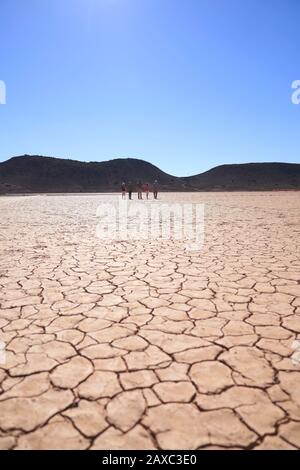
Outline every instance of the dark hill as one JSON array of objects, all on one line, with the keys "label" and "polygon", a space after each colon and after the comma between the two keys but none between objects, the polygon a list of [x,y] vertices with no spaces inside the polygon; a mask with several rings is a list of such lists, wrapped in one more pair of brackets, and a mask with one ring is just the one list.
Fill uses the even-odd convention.
[{"label": "dark hill", "polygon": [[223,165],[212,169],[204,173],[194,176],[185,179],[187,185],[198,190],[267,190],[300,189],[300,164],[276,163],[251,163],[247,164]]},{"label": "dark hill", "polygon": [[49,157],[35,156],[22,156],[13,158],[0,164],[0,193],[51,193],[106,192],[119,191],[122,180],[136,182],[140,180],[151,183],[157,179],[161,190],[172,191],[205,191],[260,190],[285,190],[300,189],[300,164],[272,163],[261,163],[219,166],[199,175],[183,178],[176,177],[169,175],[150,163],[136,159],[117,159],[105,162],[82,162]]},{"label": "dark hill", "polygon": [[10,192],[69,192],[88,192],[119,191],[122,181],[129,181],[136,182],[140,180],[151,183],[157,179],[164,190],[175,186],[180,185],[180,179],[171,176],[163,172],[158,168],[151,164],[142,160],[134,159],[117,159],[105,162],[82,162],[49,157],[33,156],[22,156],[13,158],[0,164],[0,188]]}]

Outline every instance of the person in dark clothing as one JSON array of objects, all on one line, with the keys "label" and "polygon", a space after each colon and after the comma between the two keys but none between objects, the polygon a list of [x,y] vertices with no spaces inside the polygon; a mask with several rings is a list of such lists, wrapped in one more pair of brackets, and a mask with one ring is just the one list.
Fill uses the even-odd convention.
[{"label": "person in dark clothing", "polygon": [[159,181],[155,180],[153,185],[153,189],[154,199],[157,199],[158,197],[158,182]]},{"label": "person in dark clothing", "polygon": [[132,195],[134,190],[134,187],[131,181],[130,183],[129,181],[128,186],[128,192],[130,201],[132,199]]},{"label": "person in dark clothing", "polygon": [[124,181],[121,186],[122,196],[123,199],[125,199],[126,195],[126,184]]}]

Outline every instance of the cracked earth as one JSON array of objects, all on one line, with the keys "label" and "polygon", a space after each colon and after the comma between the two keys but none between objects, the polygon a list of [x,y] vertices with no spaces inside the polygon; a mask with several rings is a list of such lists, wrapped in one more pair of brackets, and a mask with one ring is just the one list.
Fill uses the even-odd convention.
[{"label": "cracked earth", "polygon": [[300,193],[273,193],[163,194],[160,198],[166,202],[197,202],[206,204],[205,243],[202,252],[187,252],[182,241],[107,242],[96,238],[96,209],[103,195],[9,197],[0,199],[0,340],[6,344],[6,361],[0,361],[0,449],[300,449],[300,363],[292,359],[294,341],[300,339],[300,268],[299,249]]}]

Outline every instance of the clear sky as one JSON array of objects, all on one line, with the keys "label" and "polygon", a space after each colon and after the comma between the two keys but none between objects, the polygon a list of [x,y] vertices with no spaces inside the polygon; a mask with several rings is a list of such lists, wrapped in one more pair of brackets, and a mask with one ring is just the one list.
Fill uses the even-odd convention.
[{"label": "clear sky", "polygon": [[291,103],[291,83],[300,78],[300,0],[0,0],[0,80],[5,81],[7,89],[7,105],[0,105],[0,161],[25,153],[57,156],[92,161],[124,157],[143,158],[176,175],[196,174],[219,164],[261,161],[300,162],[300,107]]}]

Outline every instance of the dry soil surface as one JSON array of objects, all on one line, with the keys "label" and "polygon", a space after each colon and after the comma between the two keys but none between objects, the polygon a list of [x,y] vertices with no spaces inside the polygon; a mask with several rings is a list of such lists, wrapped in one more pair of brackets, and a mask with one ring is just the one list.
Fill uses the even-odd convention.
[{"label": "dry soil surface", "polygon": [[[97,223],[96,210],[100,203],[117,200],[117,196],[94,195],[9,197],[0,197],[0,341],[0,449],[240,449],[300,449],[300,342],[300,266],[299,252],[300,218],[300,192],[267,193],[163,194],[161,200],[167,203],[205,203],[205,242],[202,251],[189,251],[183,240],[101,240],[95,236]],[[153,203],[144,201],[145,207]]]}]

